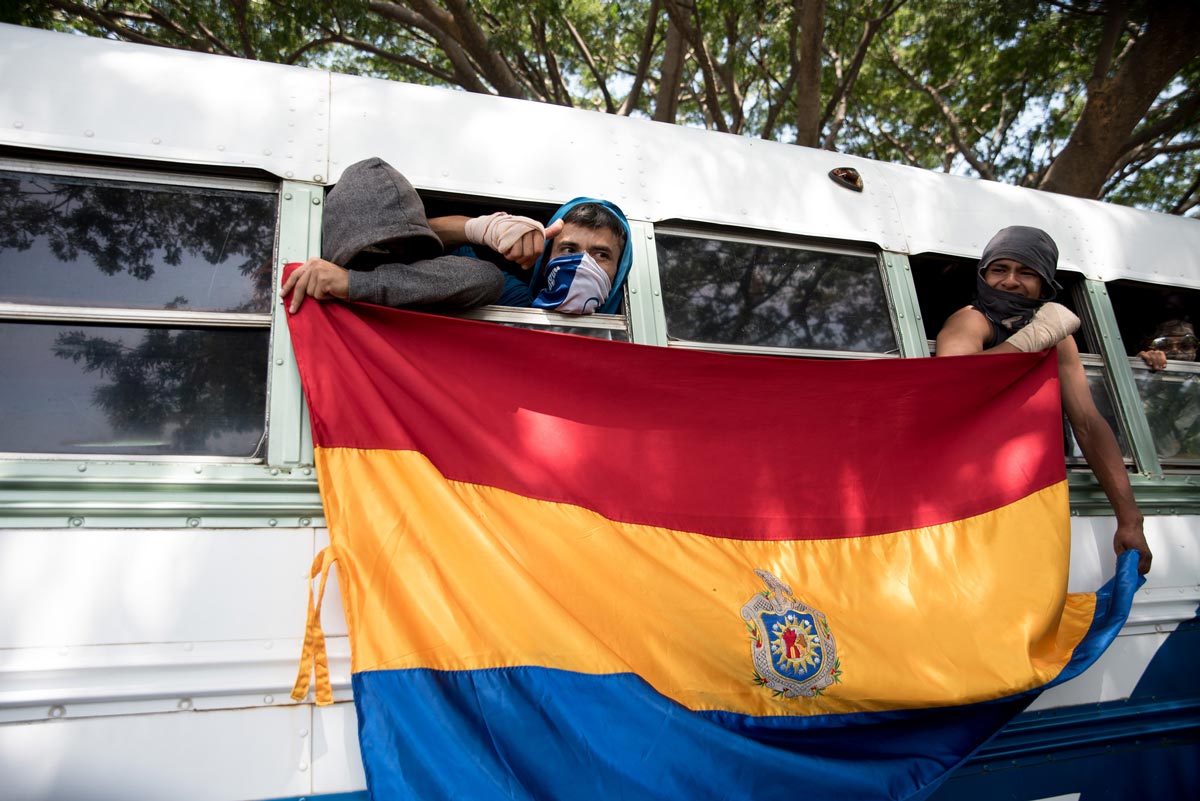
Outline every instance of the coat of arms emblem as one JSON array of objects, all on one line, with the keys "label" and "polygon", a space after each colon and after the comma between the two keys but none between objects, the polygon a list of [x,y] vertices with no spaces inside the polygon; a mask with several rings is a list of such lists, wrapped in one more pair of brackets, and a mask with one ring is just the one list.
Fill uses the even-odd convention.
[{"label": "coat of arms emblem", "polygon": [[840,680],[841,672],[834,639],[825,615],[797,600],[789,586],[767,571],[754,570],[768,589],[755,595],[742,607],[741,614],[750,633],[752,657],[755,669],[754,682],[774,691],[776,695],[788,698],[820,695],[825,688]]}]

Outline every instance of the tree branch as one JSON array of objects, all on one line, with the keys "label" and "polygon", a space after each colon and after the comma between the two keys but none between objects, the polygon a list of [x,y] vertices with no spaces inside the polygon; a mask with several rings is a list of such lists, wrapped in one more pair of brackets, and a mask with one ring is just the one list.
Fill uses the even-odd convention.
[{"label": "tree branch", "polygon": [[1123,149],[1131,150],[1177,129],[1192,124],[1200,115],[1200,91],[1191,91],[1182,98],[1174,110],[1160,120],[1137,131],[1125,142]]},{"label": "tree branch", "polygon": [[606,113],[616,114],[616,107],[608,90],[605,77],[596,64],[587,45],[572,22],[564,17],[563,20],[577,48],[581,54],[599,89],[604,100]]},{"label": "tree branch", "polygon": [[984,162],[963,140],[960,122],[955,112],[950,107],[937,89],[921,81],[901,65],[897,54],[893,48],[888,45],[887,50],[892,64],[899,73],[912,85],[928,96],[939,110],[947,122],[954,147],[985,180],[997,180],[992,166]]},{"label": "tree branch", "polygon": [[710,119],[717,129],[723,132],[729,132],[729,128],[722,112],[720,98],[716,83],[716,71],[709,51],[698,28],[692,24],[692,17],[699,14],[693,0],[688,0],[693,4],[689,5],[673,0],[663,0],[664,7],[684,38],[690,44],[698,62],[704,82],[704,105],[708,111]]},{"label": "tree branch", "polygon": [[652,0],[648,14],[648,24],[642,42],[632,84],[629,93],[617,111],[618,116],[629,116],[637,106],[640,100],[654,50],[654,43],[659,13],[659,0]]},{"label": "tree branch", "polygon": [[369,0],[368,9],[378,15],[425,32],[430,34],[441,48],[451,63],[454,73],[453,83],[469,91],[484,94],[492,93],[481,79],[480,72],[469,56],[452,34],[435,22],[399,4],[380,0]]},{"label": "tree branch", "polygon": [[457,84],[456,76],[446,72],[425,61],[409,56],[394,54],[371,43],[342,34],[335,34],[330,40],[353,47],[357,50],[377,56],[387,61],[416,69],[448,84]]},{"label": "tree branch", "polygon": [[[829,121],[836,108],[841,104],[844,113],[844,103],[856,82],[867,53],[873,40],[885,21],[895,14],[908,0],[888,0],[880,14],[867,20],[848,69],[838,82],[821,116],[819,127],[824,128]],[[825,145],[828,149],[832,144],[827,138]]]}]

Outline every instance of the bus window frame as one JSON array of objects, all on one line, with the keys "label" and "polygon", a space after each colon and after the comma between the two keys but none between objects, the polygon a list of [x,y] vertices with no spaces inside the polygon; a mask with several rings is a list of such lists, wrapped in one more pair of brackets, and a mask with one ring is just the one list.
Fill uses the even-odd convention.
[{"label": "bus window frame", "polygon": [[[0,300],[0,321],[8,322],[98,324],[219,330],[240,329],[264,330],[268,332],[268,354],[273,329],[271,312],[225,312],[127,307],[104,307],[25,303]],[[278,252],[279,232],[279,186],[277,182],[256,178],[195,174],[178,169],[81,163],[51,158],[16,157],[0,152],[0,170],[37,175],[139,184],[158,187],[181,187],[238,191],[273,196],[276,200],[276,215],[271,248],[272,258]],[[263,464],[267,459],[265,446],[270,437],[270,389],[268,380],[262,413],[263,430],[255,456],[237,456],[197,454],[130,454],[119,451],[86,453],[0,451],[0,459],[20,461],[70,461],[191,462],[206,464]]]},{"label": "bus window frame", "polygon": [[898,296],[893,266],[882,249],[868,244],[817,241],[809,238],[709,227],[678,220],[670,220],[655,224],[655,236],[664,235],[737,243],[870,258],[874,260],[890,328],[896,346],[884,352],[848,351],[777,346],[761,346],[699,342],[671,336],[666,328],[665,298],[655,242],[651,242],[648,249],[654,252],[653,270],[656,282],[656,296],[662,322],[664,345],[673,348],[735,354],[814,358],[832,360],[864,360],[898,358],[909,355],[910,342],[897,318],[897,304],[892,300]]}]

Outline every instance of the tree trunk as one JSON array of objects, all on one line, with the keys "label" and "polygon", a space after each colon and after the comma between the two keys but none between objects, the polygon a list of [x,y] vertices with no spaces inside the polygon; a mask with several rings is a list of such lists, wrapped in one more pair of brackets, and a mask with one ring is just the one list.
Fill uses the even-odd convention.
[{"label": "tree trunk", "polygon": [[686,50],[684,39],[678,27],[672,20],[668,19],[668,23],[664,56],[661,71],[661,76],[656,97],[653,120],[661,122],[674,123],[676,118]]},{"label": "tree trunk", "polygon": [[[1128,149],[1133,132],[1158,96],[1184,67],[1200,54],[1200,6],[1190,2],[1161,2],[1150,4],[1146,30],[1111,77],[1098,76],[1089,84],[1087,101],[1068,143],[1054,160],[1038,188],[1048,191],[1087,198],[1098,198],[1107,179]],[[1108,58],[1110,54],[1102,53],[1097,58]]]},{"label": "tree trunk", "polygon": [[826,4],[825,0],[795,0],[794,6],[800,27],[800,36],[796,88],[796,121],[797,133],[796,144],[816,148],[820,142],[822,46]]}]

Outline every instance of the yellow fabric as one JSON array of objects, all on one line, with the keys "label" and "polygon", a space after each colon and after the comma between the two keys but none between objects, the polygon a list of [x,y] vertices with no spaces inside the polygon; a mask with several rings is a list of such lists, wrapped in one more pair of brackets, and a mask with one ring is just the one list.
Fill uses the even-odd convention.
[{"label": "yellow fabric", "polygon": [[[320,612],[323,601],[329,569],[337,561],[330,547],[318,552],[310,569],[308,608],[306,630],[298,675],[290,697],[296,701],[303,701],[307,695],[311,678],[315,675],[315,701],[318,706],[333,704],[333,699],[324,634],[320,622]],[[320,575],[319,590],[314,604],[312,580]]]},{"label": "yellow fabric", "polygon": [[[317,462],[333,544],[337,551],[354,671],[419,667],[452,670],[533,665],[590,673],[637,672],[661,693],[694,710],[724,710],[752,715],[837,713],[978,702],[1041,685],[1060,671],[1092,621],[1094,598],[1065,593],[1070,538],[1065,481],[1006,507],[955,523],[854,539],[771,542],[719,539],[687,532],[614,522],[584,508],[529,499],[503,490],[447,480],[419,453],[319,447]],[[828,616],[842,672],[839,682],[797,708],[754,685],[749,635],[739,611],[764,586],[753,571],[768,570],[791,588],[796,598]],[[338,496],[340,486],[354,490],[353,502]]]}]

